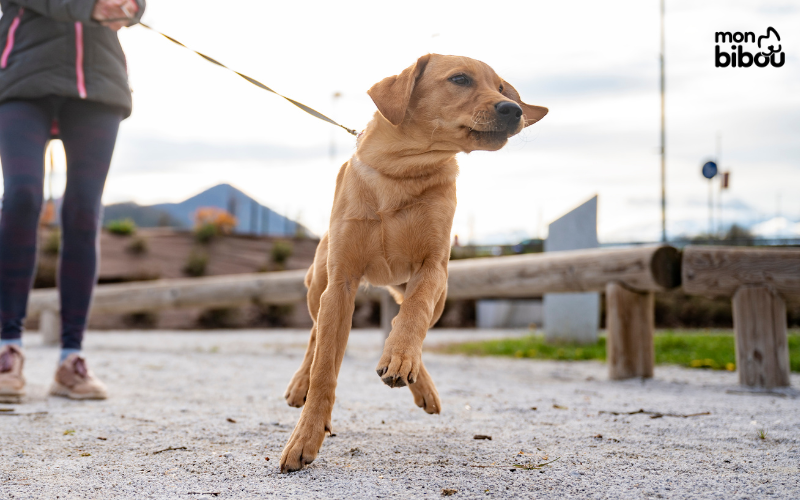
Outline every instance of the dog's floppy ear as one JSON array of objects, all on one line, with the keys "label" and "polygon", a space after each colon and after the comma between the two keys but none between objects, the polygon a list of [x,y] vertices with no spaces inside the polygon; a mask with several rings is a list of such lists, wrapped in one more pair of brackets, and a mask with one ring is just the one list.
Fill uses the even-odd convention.
[{"label": "dog's floppy ear", "polygon": [[504,80],[503,83],[503,90],[501,94],[514,101],[521,106],[523,113],[524,123],[526,127],[535,123],[543,118],[548,112],[548,108],[540,106],[526,104],[522,102],[519,94],[515,88],[511,84]]},{"label": "dog's floppy ear", "polygon": [[374,85],[367,92],[382,115],[394,125],[399,125],[403,120],[416,82],[423,72],[430,58],[430,54],[426,54],[418,59],[415,64],[402,71],[399,75],[388,77]]}]

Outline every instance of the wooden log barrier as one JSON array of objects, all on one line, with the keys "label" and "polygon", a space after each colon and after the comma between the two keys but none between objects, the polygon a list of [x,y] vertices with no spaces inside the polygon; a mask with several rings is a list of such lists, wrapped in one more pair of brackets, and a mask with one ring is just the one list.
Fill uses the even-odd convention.
[{"label": "wooden log barrier", "polygon": [[673,247],[665,245],[607,249],[593,249],[532,254],[492,258],[456,260],[449,263],[448,299],[531,297],[551,293],[597,291],[604,291],[609,282],[618,281],[634,291],[665,291],[680,285],[680,259],[678,251]]},{"label": "wooden log barrier", "polygon": [[764,286],[745,285],[738,288],[733,297],[733,314],[736,333],[736,359],[740,384],[748,386],[769,388],[790,386],[789,376],[790,370],[787,331],[787,320],[785,302],[781,296],[771,288]]},{"label": "wooden log barrier", "polygon": [[788,355],[787,320],[784,296],[800,295],[800,250],[788,249],[759,249],[704,246],[688,246],[683,250],[682,277],[683,287],[687,294],[732,297],[737,363],[740,385],[766,388],[788,386],[790,370]]},{"label": "wooden log barrier", "polygon": [[654,292],[634,292],[618,282],[610,282],[606,288],[607,359],[610,379],[617,380],[636,377],[649,378],[653,377],[654,367]]},{"label": "wooden log barrier", "polygon": [[[641,292],[665,290],[678,286],[680,278],[678,250],[668,246],[647,246],[616,249],[597,249],[454,261],[449,264],[448,298],[457,299],[529,297],[551,292],[603,291],[608,283],[615,280],[629,289]],[[303,281],[306,271],[293,271],[103,285],[96,288],[92,304],[92,313],[127,313],[189,307],[232,307],[250,303],[273,304],[290,304],[305,301],[306,289]],[[56,290],[36,290],[31,295],[28,311],[32,318],[46,311],[58,312],[58,298]],[[370,287],[359,291],[359,300],[385,300],[383,289]],[[44,337],[58,340],[58,333],[50,332]],[[45,327],[57,328],[57,322],[48,320]],[[391,310],[386,316],[387,320],[394,316]]]}]

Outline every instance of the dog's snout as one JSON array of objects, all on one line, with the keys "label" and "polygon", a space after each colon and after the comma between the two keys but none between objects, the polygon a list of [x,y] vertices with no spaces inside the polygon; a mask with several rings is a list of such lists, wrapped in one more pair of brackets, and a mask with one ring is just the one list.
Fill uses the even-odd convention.
[{"label": "dog's snout", "polygon": [[500,119],[508,123],[513,123],[518,122],[523,112],[519,105],[511,101],[503,101],[496,104],[495,109],[498,114]]}]

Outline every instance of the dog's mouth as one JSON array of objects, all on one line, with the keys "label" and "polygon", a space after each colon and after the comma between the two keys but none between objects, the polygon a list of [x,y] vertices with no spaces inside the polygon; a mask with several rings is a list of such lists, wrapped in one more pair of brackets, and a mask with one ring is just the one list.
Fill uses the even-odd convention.
[{"label": "dog's mouth", "polygon": [[479,130],[468,126],[464,127],[467,131],[468,137],[479,143],[493,143],[504,142],[513,134],[508,130]]}]

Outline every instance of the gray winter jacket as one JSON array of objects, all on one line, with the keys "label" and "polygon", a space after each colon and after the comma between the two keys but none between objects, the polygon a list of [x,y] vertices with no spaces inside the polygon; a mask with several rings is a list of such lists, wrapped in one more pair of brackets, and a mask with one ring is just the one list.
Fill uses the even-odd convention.
[{"label": "gray winter jacket", "polygon": [[[53,95],[86,99],[119,107],[125,110],[125,116],[130,115],[132,105],[125,58],[116,33],[91,19],[95,0],[0,0],[3,14],[0,23],[0,102],[17,98],[35,98]],[[140,7],[135,20],[139,20],[145,9],[145,0],[136,0]]]}]

